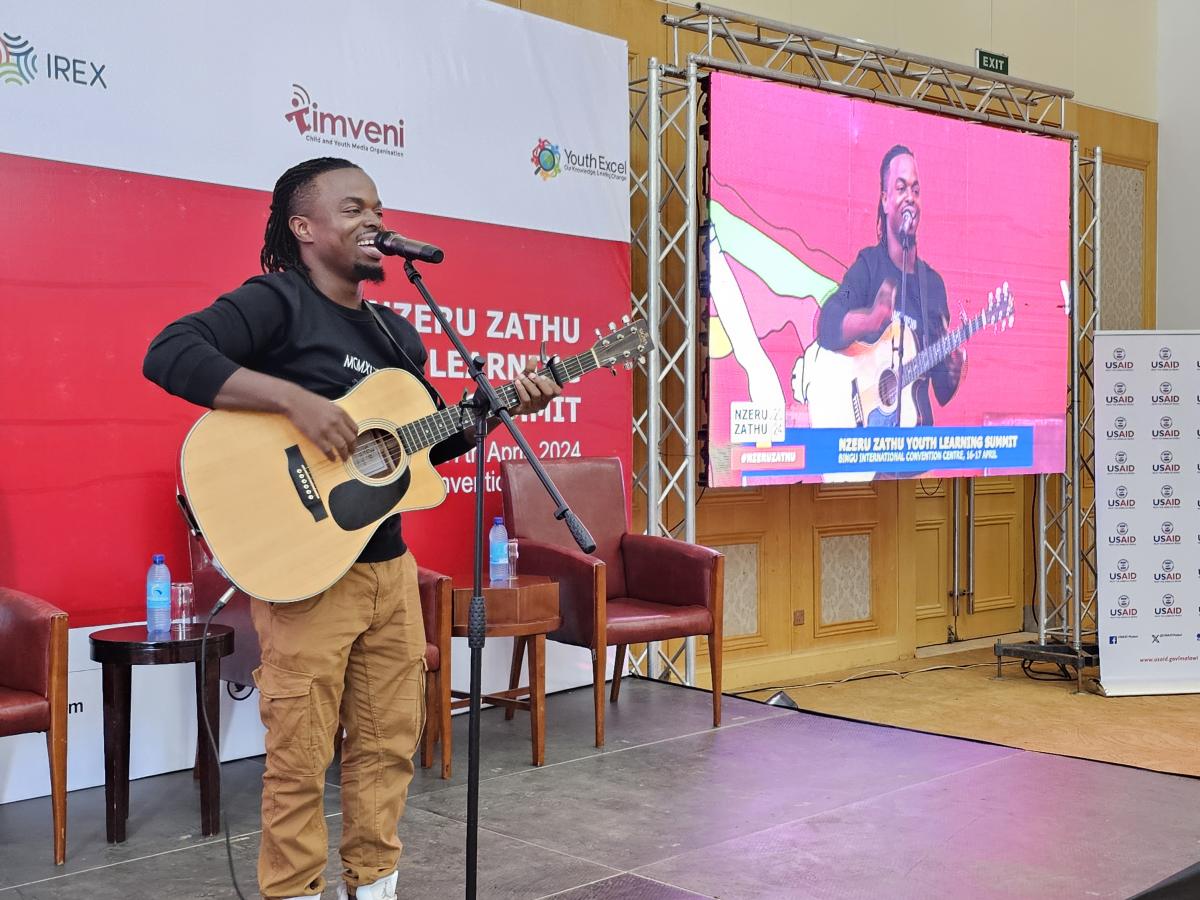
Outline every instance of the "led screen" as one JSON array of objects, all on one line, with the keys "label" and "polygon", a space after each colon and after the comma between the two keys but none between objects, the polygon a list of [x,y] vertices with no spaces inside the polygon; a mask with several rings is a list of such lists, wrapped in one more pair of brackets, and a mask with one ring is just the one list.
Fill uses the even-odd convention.
[{"label": "led screen", "polygon": [[1070,144],[1061,140],[814,90],[715,73],[709,85],[708,376],[708,482],[712,486],[1050,472],[1063,471],[1069,327],[1070,227]]}]

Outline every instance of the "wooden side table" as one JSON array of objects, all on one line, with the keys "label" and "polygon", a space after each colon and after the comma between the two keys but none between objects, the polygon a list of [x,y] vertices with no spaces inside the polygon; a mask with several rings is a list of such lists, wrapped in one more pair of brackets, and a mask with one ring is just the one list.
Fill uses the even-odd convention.
[{"label": "wooden side table", "polygon": [[[530,711],[533,766],[544,765],[545,723],[545,640],[548,633],[559,628],[561,624],[557,583],[543,575],[520,575],[503,583],[485,584],[483,591],[487,614],[485,634],[487,638],[510,636],[517,641],[525,641],[529,649],[529,684],[482,696],[482,701],[505,707],[507,718],[517,709]],[[452,635],[466,638],[472,590],[472,576],[454,579]],[[469,694],[452,690],[452,709],[469,706]],[[514,673],[513,684],[518,676]]]},{"label": "wooden side table", "polygon": [[181,633],[173,625],[170,638],[150,641],[145,626],[129,626],[98,631],[90,634],[91,658],[102,665],[106,816],[107,839],[111,844],[125,841],[128,812],[131,687],[131,666],[196,662],[196,691],[198,738],[197,766],[200,785],[202,833],[206,836],[219,832],[219,779],[218,762],[209,742],[204,726],[202,709],[207,708],[214,738],[219,745],[219,692],[220,658],[233,653],[233,630],[228,626],[210,625],[207,641],[204,680],[200,676],[200,659],[203,625],[184,625]]}]

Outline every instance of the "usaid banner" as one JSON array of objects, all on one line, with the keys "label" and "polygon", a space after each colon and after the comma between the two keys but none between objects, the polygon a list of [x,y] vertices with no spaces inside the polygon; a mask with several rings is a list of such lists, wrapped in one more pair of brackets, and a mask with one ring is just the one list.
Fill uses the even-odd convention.
[{"label": "usaid banner", "polygon": [[1200,692],[1200,454],[1200,332],[1134,332],[1098,332],[1095,341],[1095,494],[1097,510],[1098,618],[1102,684],[1108,696]]},{"label": "usaid banner", "polygon": [[[0,504],[0,584],[42,597],[70,614],[69,787],[95,785],[101,774],[100,674],[88,657],[88,633],[98,627],[144,621],[145,573],[153,553],[164,553],[174,580],[190,580],[187,532],[174,500],[180,442],[202,411],[145,381],[140,367],[149,342],[169,321],[205,306],[257,273],[271,190],[280,173],[304,159],[335,155],[360,165],[378,186],[388,228],[443,247],[446,261],[423,271],[427,284],[496,383],[508,382],[540,350],[567,358],[590,350],[596,334],[630,310],[627,52],[626,42],[483,0],[407,0],[354,11],[315,0],[178,3],[8,0],[0,5]],[[543,458],[617,455],[631,472],[632,374],[622,369],[573,381],[547,409],[521,423],[534,453]],[[406,515],[405,537],[420,564],[454,576],[469,571],[475,493],[483,491],[488,515],[500,513],[499,462],[521,454],[503,430],[489,441],[482,485],[468,456],[441,466],[448,497],[438,508]],[[134,777],[191,765],[194,718],[190,668],[134,670]],[[429,348],[427,375],[451,403],[471,389],[464,363],[393,259],[384,283],[367,285],[366,296],[410,320]],[[36,735],[0,738],[0,803],[46,792],[44,739]],[[262,752],[256,704],[227,701],[222,718],[222,757]],[[547,665],[550,690],[591,682],[588,651],[554,643]],[[488,647],[488,682],[506,684],[510,642]],[[347,355],[343,365],[360,378],[380,363]],[[465,640],[453,660],[455,686],[466,685]]]}]

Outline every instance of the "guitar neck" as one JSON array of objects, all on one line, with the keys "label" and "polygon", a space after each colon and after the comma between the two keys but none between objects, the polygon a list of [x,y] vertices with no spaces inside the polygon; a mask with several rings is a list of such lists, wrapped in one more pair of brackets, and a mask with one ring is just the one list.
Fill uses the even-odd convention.
[{"label": "guitar neck", "polygon": [[[398,432],[406,451],[411,454],[434,445],[464,430],[473,424],[473,415],[455,404],[399,427]],[[574,380],[585,374],[597,369],[599,365],[595,352],[591,349],[556,363],[556,367],[562,370],[566,380]],[[520,399],[516,392],[515,381],[496,388],[497,395],[506,408],[511,411],[519,405]],[[539,374],[547,371],[542,369]]]},{"label": "guitar neck", "polygon": [[925,375],[947,357],[985,324],[985,315],[982,311],[978,316],[965,322],[960,328],[947,334],[926,348],[918,352],[914,359],[904,366],[904,386],[907,386]]}]

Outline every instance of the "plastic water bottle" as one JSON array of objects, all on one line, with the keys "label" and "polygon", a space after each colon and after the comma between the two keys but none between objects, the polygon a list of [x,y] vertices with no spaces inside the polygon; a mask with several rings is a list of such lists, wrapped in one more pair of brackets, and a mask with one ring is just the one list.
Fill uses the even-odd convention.
[{"label": "plastic water bottle", "polygon": [[508,550],[508,534],[501,516],[495,516],[489,534],[489,578],[491,582],[507,581],[509,577]]},{"label": "plastic water bottle", "polygon": [[147,631],[149,640],[164,640],[170,637],[171,611],[171,600],[170,593],[171,577],[163,554],[154,554],[147,574],[146,589]]}]

